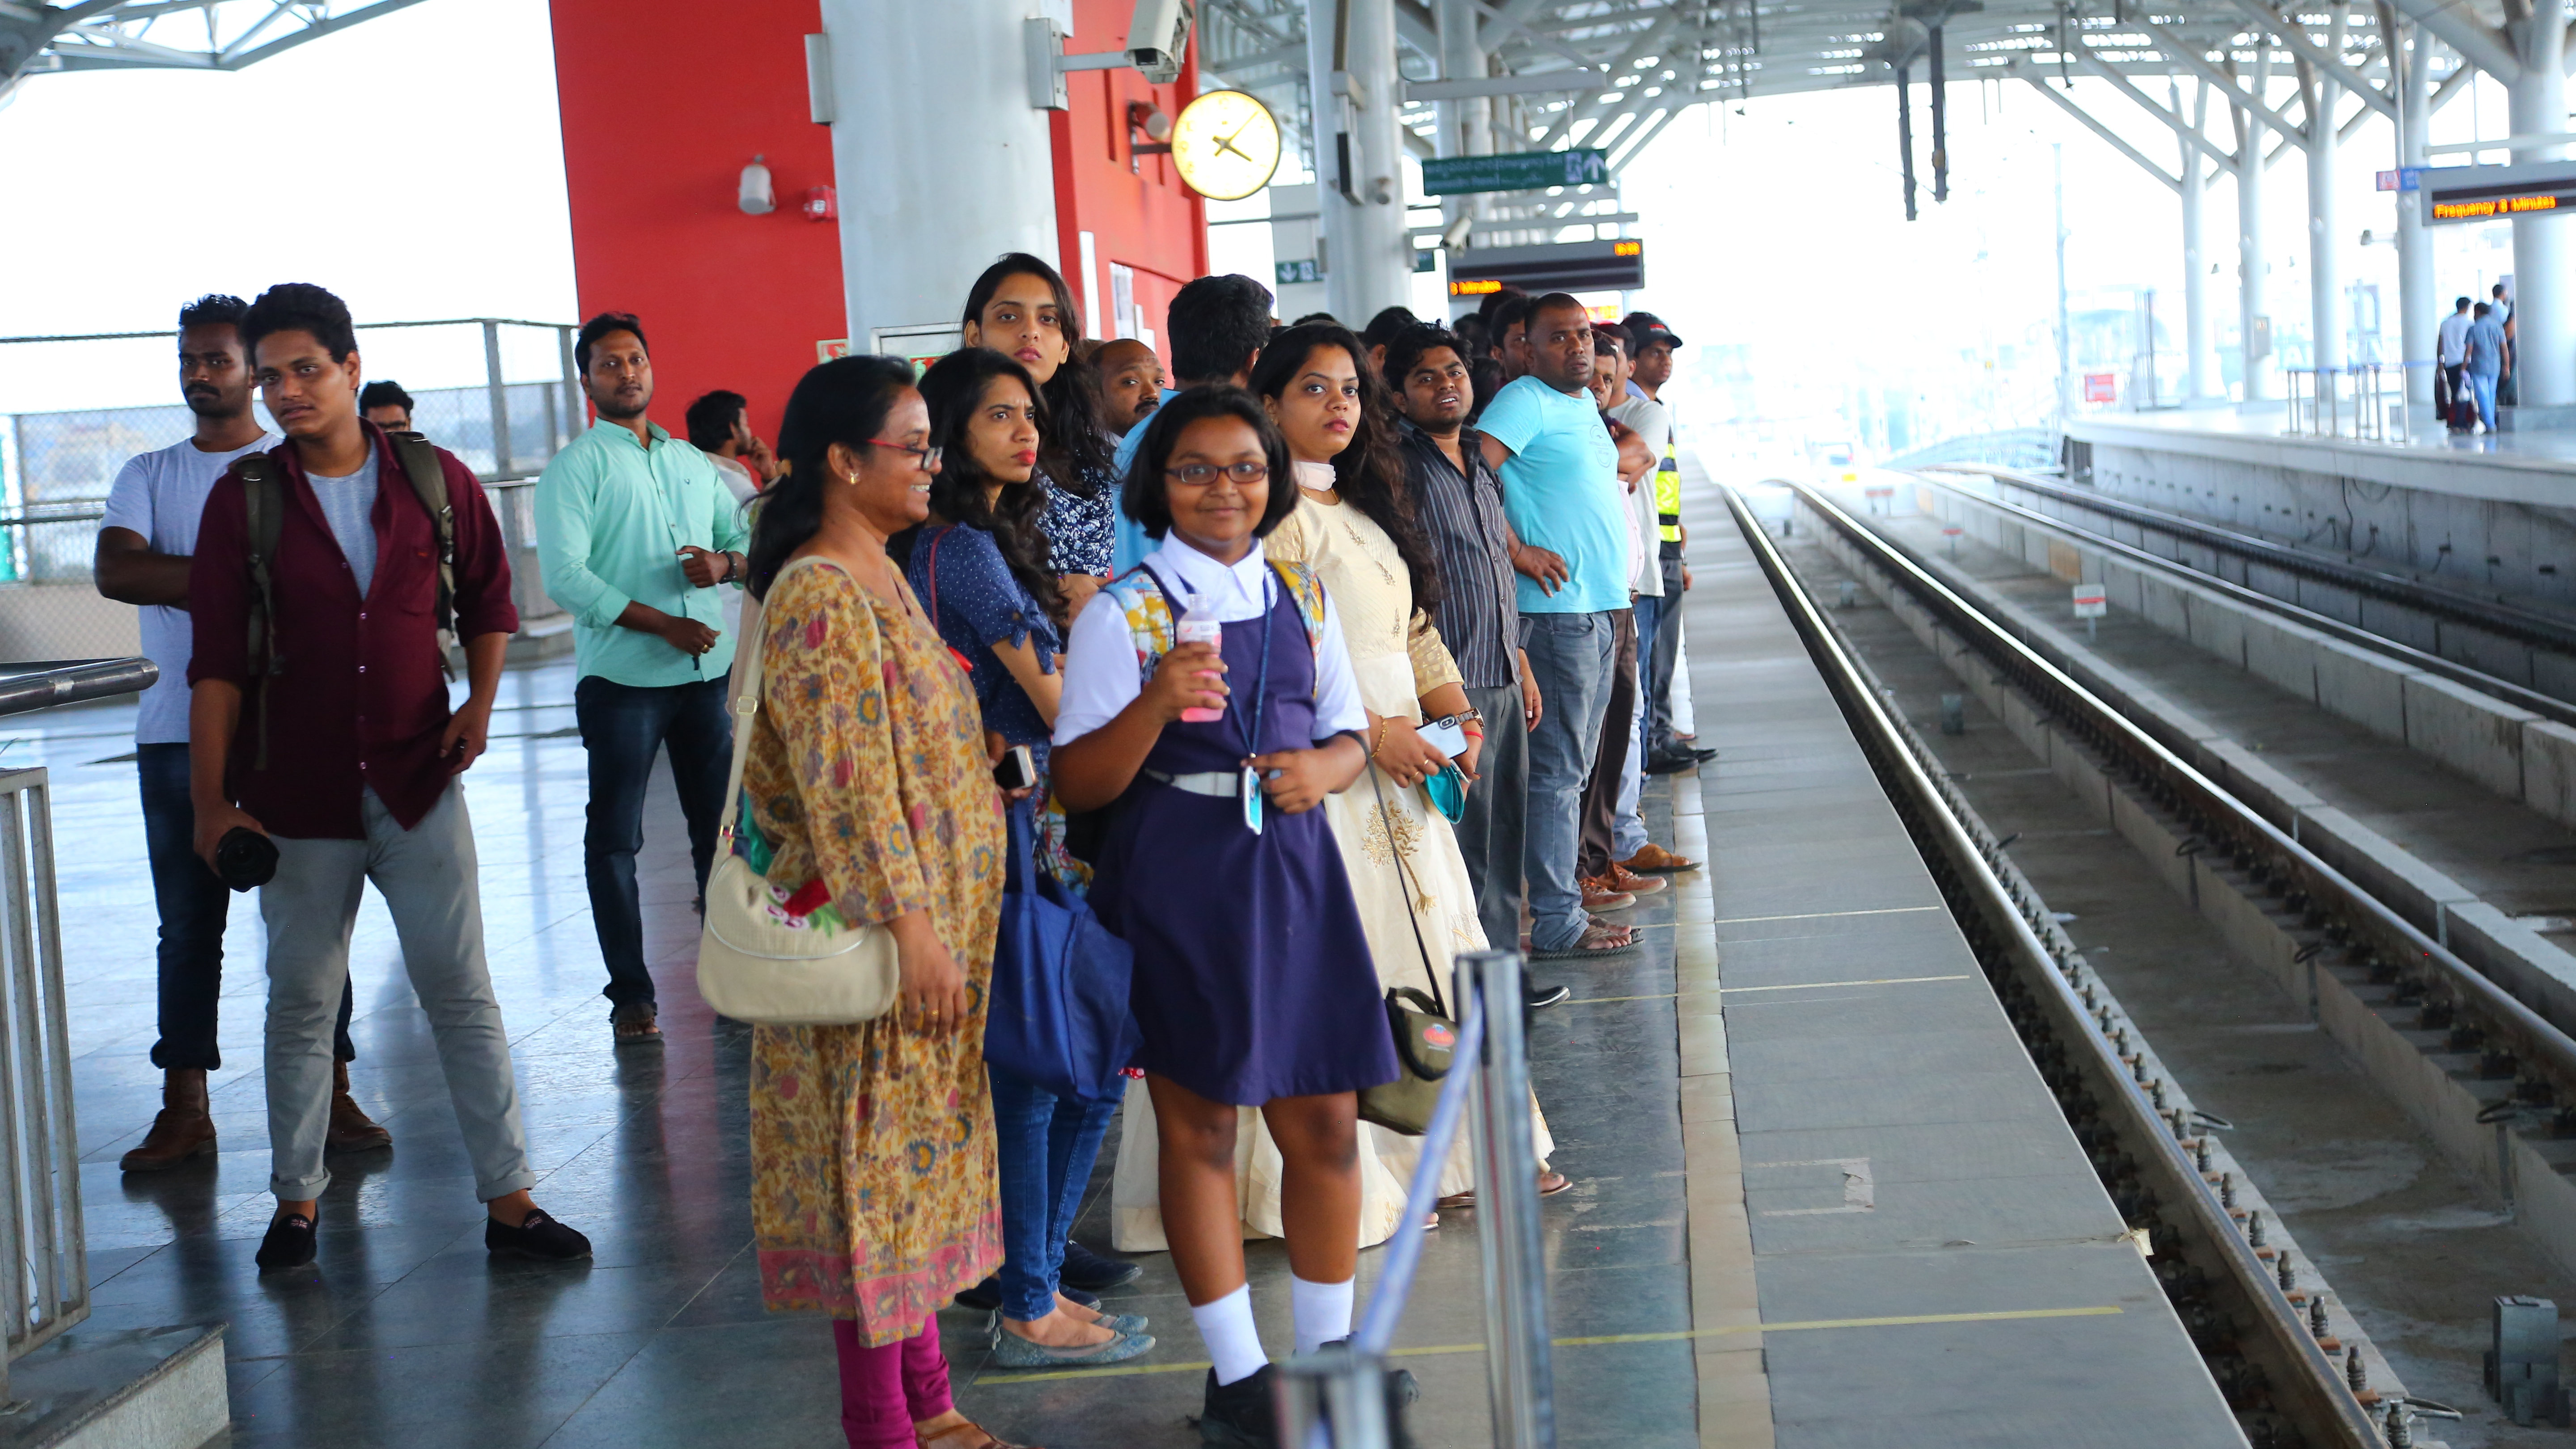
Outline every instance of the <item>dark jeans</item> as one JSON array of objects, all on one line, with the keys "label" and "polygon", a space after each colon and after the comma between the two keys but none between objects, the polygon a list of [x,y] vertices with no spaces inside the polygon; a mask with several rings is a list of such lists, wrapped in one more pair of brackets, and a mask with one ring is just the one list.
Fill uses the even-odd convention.
[{"label": "dark jeans", "polygon": [[1629,752],[1635,748],[1634,714],[1636,701],[1638,644],[1637,623],[1633,608],[1611,611],[1614,656],[1598,729],[1598,744],[1591,772],[1583,789],[1580,808],[1580,845],[1577,870],[1581,877],[1606,876],[1615,857],[1614,844],[1618,798]]},{"label": "dark jeans", "polygon": [[1518,683],[1497,688],[1464,690],[1471,707],[1481,712],[1485,737],[1478,764],[1480,778],[1469,786],[1455,834],[1476,895],[1477,912],[1492,950],[1518,950],[1529,767],[1529,737]]},{"label": "dark jeans", "polygon": [[1033,1321],[1053,1311],[1064,1250],[1109,1123],[1122,1098],[1115,1090],[1088,1104],[1055,1096],[1005,1070],[988,1064],[995,1124],[999,1191],[1006,1256],[998,1277],[1004,1314],[1015,1321]]},{"label": "dark jeans", "polygon": [[[1650,755],[1676,746],[1671,703],[1674,672],[1680,649],[1683,598],[1683,559],[1677,552],[1665,554],[1660,561],[1663,593],[1657,609],[1651,644],[1651,704],[1645,730]],[[1645,656],[1645,645],[1641,640],[1641,659]]]},{"label": "dark jeans", "polygon": [[712,863],[732,745],[724,678],[666,687],[630,687],[598,676],[586,676],[576,686],[576,719],[588,757],[589,799],[584,845],[587,888],[609,981],[602,994],[617,1005],[655,1002],[657,993],[645,962],[635,860],[642,843],[642,822],[649,772],[657,750],[667,746],[672,777],[686,822],[698,891],[702,895]]},{"label": "dark jeans", "polygon": [[[189,784],[188,746],[183,743],[138,744],[137,765],[148,857],[158,916],[158,1037],[149,1057],[162,1070],[221,1068],[218,1033],[223,944],[231,892],[194,851],[194,819]],[[354,1061],[355,1054],[348,1030],[353,1010],[353,988],[345,982],[333,1040],[336,1061]]]}]

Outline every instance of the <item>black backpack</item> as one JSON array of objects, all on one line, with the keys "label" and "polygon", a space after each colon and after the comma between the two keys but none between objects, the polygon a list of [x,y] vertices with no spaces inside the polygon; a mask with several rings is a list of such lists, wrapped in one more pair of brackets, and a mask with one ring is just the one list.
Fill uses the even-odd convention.
[{"label": "black backpack", "polygon": [[[248,610],[248,674],[258,682],[259,732],[254,769],[267,769],[267,680],[285,671],[285,663],[276,646],[271,565],[277,552],[286,505],[285,474],[273,457],[263,453],[243,456],[234,463],[233,472],[243,483],[247,566],[253,591]],[[453,638],[454,521],[442,464],[435,447],[418,432],[388,431],[387,435],[415,494],[434,521],[438,542],[438,581],[434,616],[442,669],[452,678],[447,652]]]}]

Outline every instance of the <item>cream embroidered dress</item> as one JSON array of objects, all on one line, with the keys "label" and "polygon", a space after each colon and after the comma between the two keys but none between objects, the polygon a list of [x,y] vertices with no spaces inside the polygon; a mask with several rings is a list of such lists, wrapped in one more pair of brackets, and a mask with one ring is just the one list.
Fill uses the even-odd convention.
[{"label": "cream embroidered dress", "polygon": [[[1488,944],[1475,908],[1475,893],[1451,826],[1418,788],[1400,787],[1375,767],[1322,806],[1339,845],[1382,986],[1429,990],[1424,953],[1439,972],[1439,998],[1448,1002],[1452,958]],[[1392,539],[1359,509],[1309,496],[1263,543],[1269,558],[1308,564],[1334,601],[1364,705],[1375,714],[1420,723],[1419,695],[1462,678],[1425,612],[1414,609],[1407,570]],[[1158,1207],[1151,1106],[1140,1084],[1129,1092],[1113,1189],[1112,1242],[1122,1252],[1166,1248]],[[1419,1154],[1419,1140],[1363,1123],[1361,1247],[1374,1246],[1393,1234]],[[1237,1135],[1238,1199],[1249,1232],[1278,1237],[1281,1159],[1255,1111],[1246,1109]],[[1442,1173],[1442,1196],[1473,1188],[1471,1149],[1463,1130]],[[1300,482],[1310,489],[1332,487],[1330,467],[1300,462]],[[1533,1106],[1536,1157],[1543,1163],[1553,1150],[1552,1137]]]}]

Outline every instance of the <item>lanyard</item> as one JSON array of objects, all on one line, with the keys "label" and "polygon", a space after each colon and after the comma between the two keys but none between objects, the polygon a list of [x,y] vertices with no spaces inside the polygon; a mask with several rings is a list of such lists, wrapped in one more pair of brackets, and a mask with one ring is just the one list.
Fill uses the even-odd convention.
[{"label": "lanyard", "polygon": [[[1275,579],[1265,566],[1264,577],[1261,646],[1259,656],[1259,672],[1254,682],[1249,720],[1239,708],[1230,709],[1244,743],[1247,757],[1261,753],[1258,743],[1260,722],[1266,701],[1267,670],[1275,615]],[[1148,564],[1145,569],[1169,603],[1176,595]]]}]

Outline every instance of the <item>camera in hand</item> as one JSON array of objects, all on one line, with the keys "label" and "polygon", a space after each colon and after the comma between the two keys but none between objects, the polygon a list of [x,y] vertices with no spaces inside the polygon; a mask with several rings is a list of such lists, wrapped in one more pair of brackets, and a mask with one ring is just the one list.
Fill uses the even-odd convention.
[{"label": "camera in hand", "polygon": [[236,825],[218,841],[215,854],[216,872],[228,887],[237,892],[247,892],[270,881],[275,875],[279,858],[277,847],[267,835]]}]

